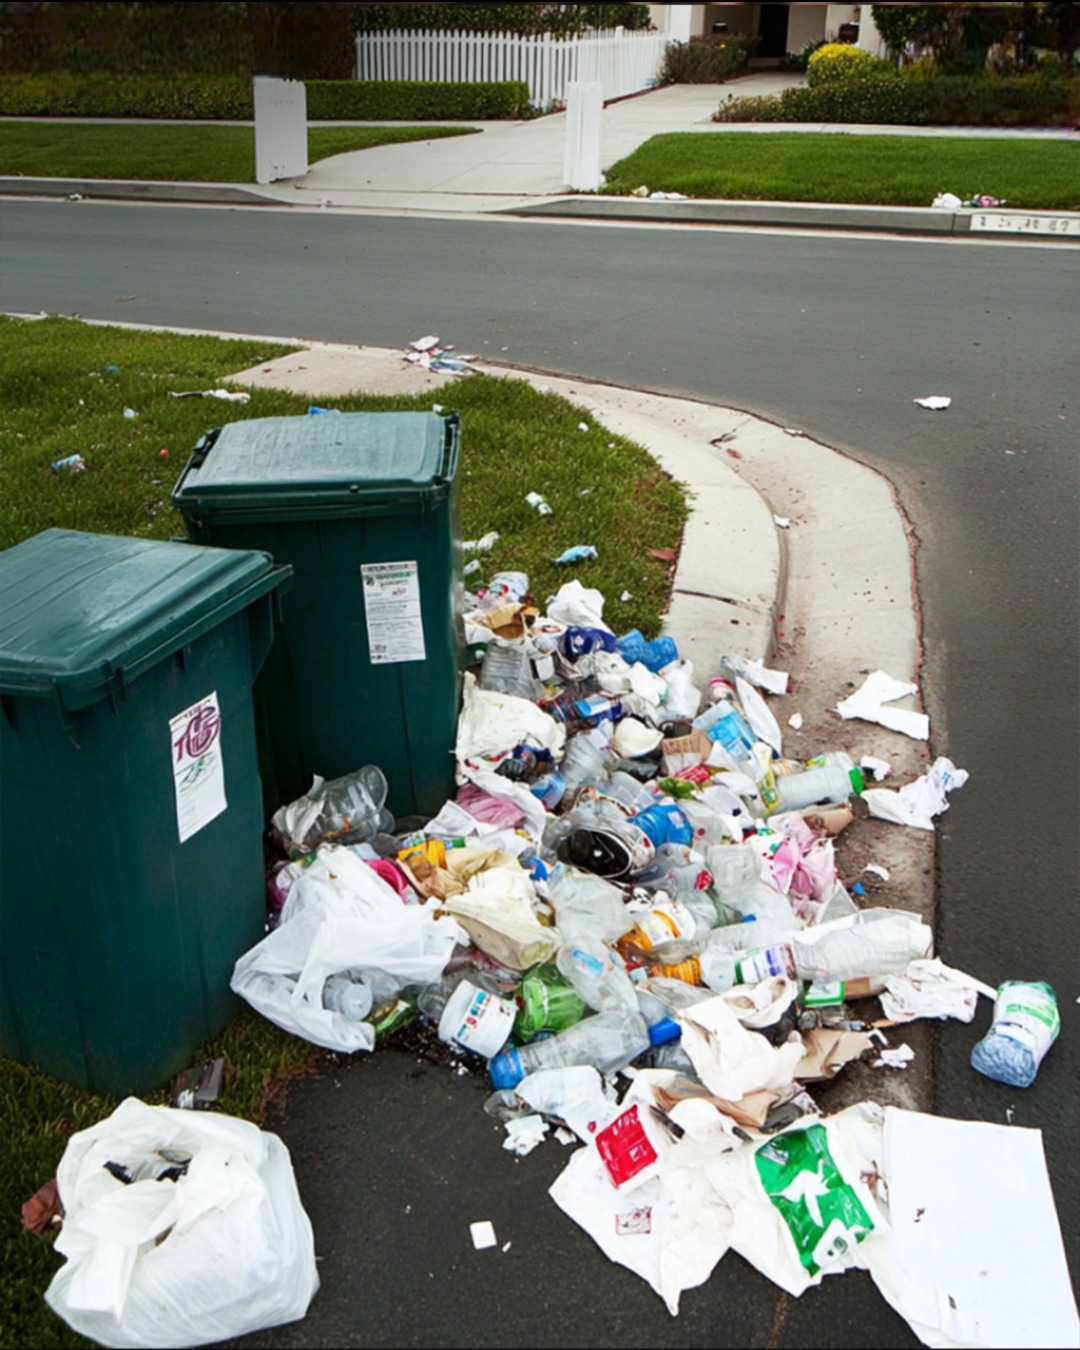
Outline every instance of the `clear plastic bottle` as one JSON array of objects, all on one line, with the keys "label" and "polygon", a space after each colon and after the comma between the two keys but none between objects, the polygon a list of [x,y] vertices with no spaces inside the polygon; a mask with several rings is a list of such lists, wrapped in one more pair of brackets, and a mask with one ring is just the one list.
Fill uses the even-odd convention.
[{"label": "clear plastic bottle", "polygon": [[723,993],[737,985],[755,985],[781,974],[794,981],[796,974],[793,954],[789,946],[777,945],[736,953],[716,947],[707,947],[698,958],[702,983],[715,992]]},{"label": "clear plastic bottle", "polygon": [[365,1021],[373,1008],[374,998],[372,989],[363,981],[342,972],[331,976],[324,983],[322,998],[324,1008],[339,1013],[350,1021]]},{"label": "clear plastic bottle", "polygon": [[579,734],[570,739],[559,767],[559,773],[565,785],[567,794],[572,796],[588,783],[597,783],[605,777],[605,766],[609,758],[588,734]]},{"label": "clear plastic bottle", "polygon": [[913,914],[906,911],[879,908],[861,911],[852,919],[819,924],[790,936],[798,977],[813,984],[881,977],[905,970],[911,961],[929,955],[932,943],[932,931]]},{"label": "clear plastic bottle", "polygon": [[854,794],[860,794],[866,788],[861,772],[856,768],[847,769],[837,764],[826,764],[799,772],[786,774],[776,777],[774,787],[776,798],[775,813],[801,810],[811,806],[844,803]]},{"label": "clear plastic bottle", "polygon": [[753,731],[743,715],[729,699],[721,698],[694,720],[694,726],[705,731],[711,741],[718,741],[736,763],[744,763],[751,759],[755,738]]},{"label": "clear plastic bottle", "polygon": [[665,952],[676,941],[695,943],[705,939],[716,925],[718,916],[712,899],[702,891],[676,899],[666,897],[632,917],[637,921],[615,942],[616,949],[626,961],[642,964],[663,961]]},{"label": "clear plastic bottle", "polygon": [[492,1058],[488,1066],[493,1086],[498,1090],[516,1087],[526,1076],[540,1069],[568,1067],[575,1065],[592,1065],[602,1074],[610,1074],[626,1066],[650,1047],[648,1028],[643,1017],[635,1010],[605,1012],[586,1018],[556,1036],[518,1048],[511,1048]]},{"label": "clear plastic bottle", "polygon": [[493,636],[488,645],[483,661],[478,682],[480,689],[504,693],[532,700],[542,696],[544,692],[543,685],[536,679],[533,669],[531,652],[527,644],[519,642],[506,643]]}]

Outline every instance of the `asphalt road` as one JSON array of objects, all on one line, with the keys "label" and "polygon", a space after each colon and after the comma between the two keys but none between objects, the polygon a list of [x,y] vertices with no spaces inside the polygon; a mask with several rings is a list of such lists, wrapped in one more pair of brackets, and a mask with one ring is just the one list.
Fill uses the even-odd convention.
[{"label": "asphalt road", "polygon": [[[938,952],[990,984],[1011,978],[1048,980],[1058,992],[1063,1031],[1033,1087],[1021,1092],[984,1080],[967,1065],[977,1030],[954,1023],[937,1039],[933,1086],[938,1113],[1041,1128],[1074,1277],[1080,1273],[1080,1164],[1075,1147],[1080,1021],[1076,906],[1080,791],[1078,568],[1080,252],[1070,247],[459,220],[385,219],[331,214],[8,201],[0,204],[1,308],[396,347],[424,333],[509,363],[722,403],[797,427],[887,473],[915,530],[932,745],[972,775],[939,826]],[[344,1309],[320,1295],[307,1322],[244,1342],[271,1345],[913,1345],[918,1343],[860,1276],[834,1280],[794,1302],[732,1256],[673,1320],[644,1285],[608,1264],[542,1193],[564,1162],[544,1149],[517,1163],[507,1158],[472,1086],[378,1057],[341,1071],[360,1103],[353,1131],[326,1138],[317,1094],[299,1097],[289,1136],[302,1186],[334,1157],[354,1183],[321,1195],[323,1277],[351,1282],[353,1298]],[[478,1217],[536,1215],[491,1279],[446,1237],[462,1220],[447,1205],[475,1185]],[[405,1243],[377,1177],[412,1169],[422,1213]],[[923,412],[911,399],[932,393],[952,396],[948,412]]]}]

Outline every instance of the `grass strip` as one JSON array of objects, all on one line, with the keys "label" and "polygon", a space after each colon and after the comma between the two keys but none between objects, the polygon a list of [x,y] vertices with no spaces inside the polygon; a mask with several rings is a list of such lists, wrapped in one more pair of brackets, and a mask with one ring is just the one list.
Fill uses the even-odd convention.
[{"label": "grass strip", "polygon": [[[254,127],[131,123],[79,123],[44,121],[10,121],[0,124],[0,175],[11,176],[245,183],[255,183],[255,138]],[[334,155],[391,144],[430,140],[475,133],[477,129],[457,126],[422,127],[412,126],[308,127],[308,159],[310,165]]]},{"label": "grass strip", "polygon": [[795,201],[849,204],[929,206],[936,195],[949,190],[964,199],[977,194],[991,194],[1020,209],[1080,209],[1080,145],[1074,141],[1008,137],[909,136],[850,133],[716,131],[657,135],[606,171],[603,193],[626,195],[644,185],[652,191],[679,192],[690,198]]}]

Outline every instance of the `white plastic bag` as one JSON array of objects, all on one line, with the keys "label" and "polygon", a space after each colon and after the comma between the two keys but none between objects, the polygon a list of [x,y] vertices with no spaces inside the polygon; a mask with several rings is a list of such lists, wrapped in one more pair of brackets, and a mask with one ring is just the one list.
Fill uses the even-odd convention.
[{"label": "white plastic bag", "polygon": [[380,991],[396,980],[398,989],[409,983],[432,983],[439,979],[456,944],[467,940],[460,926],[450,917],[437,918],[435,906],[406,905],[373,869],[347,849],[323,846],[316,861],[291,887],[277,928],[237,961],[229,987],[276,1025],[327,1049],[350,1052],[374,1049],[375,1033],[369,1022],[356,1022],[323,1007],[322,994],[327,977],[340,971],[371,972]]},{"label": "white plastic bag", "polygon": [[[303,1318],[319,1285],[310,1221],[301,1205],[286,1146],[276,1137],[247,1122],[222,1115],[151,1106],[129,1097],[108,1118],[70,1138],[56,1174],[65,1217],[54,1248],[68,1259],[45,1291],[46,1303],[75,1331],[110,1347],[189,1347],[215,1343]],[[175,1180],[154,1178],[172,1163],[169,1157],[191,1156],[185,1173]],[[117,1163],[136,1179],[127,1185],[105,1167]]]}]

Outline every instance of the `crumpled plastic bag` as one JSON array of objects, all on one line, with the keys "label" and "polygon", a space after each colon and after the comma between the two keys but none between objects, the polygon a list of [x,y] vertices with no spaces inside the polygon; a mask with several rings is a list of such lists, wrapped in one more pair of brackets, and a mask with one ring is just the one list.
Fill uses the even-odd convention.
[{"label": "crumpled plastic bag", "polygon": [[[247,1122],[224,1115],[153,1106],[129,1097],[105,1120],[70,1137],[56,1175],[66,1217],[54,1248],[67,1259],[44,1293],[49,1307],[77,1332],[109,1347],[171,1347],[213,1344],[303,1318],[319,1286],[311,1225],[301,1204],[287,1148],[277,1137]],[[170,1156],[191,1156],[186,1171],[175,1180],[154,1178],[174,1164]],[[106,1169],[107,1162],[119,1164],[136,1178],[127,1185]]]},{"label": "crumpled plastic bag", "polygon": [[878,788],[863,790],[862,799],[872,816],[895,823],[925,830],[934,830],[933,819],[949,808],[947,792],[964,786],[969,776],[965,770],[959,769],[947,757],[939,757],[920,778],[897,790]]},{"label": "crumpled plastic bag", "polygon": [[378,766],[368,765],[351,774],[329,781],[315,775],[311,787],[305,795],[279,808],[271,819],[271,833],[276,843],[292,858],[304,857],[326,842],[345,845],[368,841],[381,831],[393,830],[394,818],[385,808],[388,783]]},{"label": "crumpled plastic bag", "polygon": [[836,710],[843,719],[859,719],[877,723],[915,739],[926,740],[929,734],[929,717],[924,713],[886,706],[901,698],[918,694],[918,684],[895,679],[879,669],[868,675],[862,686],[853,694],[836,705]]},{"label": "crumpled plastic bag", "polygon": [[532,905],[534,892],[528,872],[501,867],[480,872],[472,877],[465,892],[451,897],[441,907],[456,918],[478,947],[506,967],[523,971],[534,965],[550,960],[559,947],[561,939],[557,929],[540,924]]},{"label": "crumpled plastic bag", "polygon": [[905,971],[886,977],[885,988],[880,997],[882,1010],[887,1018],[902,1023],[921,1018],[953,1018],[966,1022],[973,1020],[980,992],[994,1000],[996,991],[960,971],[945,965],[937,957],[912,961]]},{"label": "crumpled plastic bag", "polygon": [[462,705],[457,727],[455,751],[458,763],[458,781],[462,783],[467,775],[466,761],[475,757],[496,756],[522,744],[548,749],[558,758],[565,744],[566,728],[528,699],[480,689],[473,673],[465,672]]},{"label": "crumpled plastic bag", "polygon": [[611,632],[609,626],[603,622],[602,616],[605,600],[601,590],[584,587],[578,579],[562,585],[556,595],[547,602],[546,615],[557,622],[570,626],[599,628]]},{"label": "crumpled plastic bag", "polygon": [[229,986],[276,1026],[325,1048],[348,1053],[374,1050],[375,1032],[370,1023],[353,1021],[322,1006],[323,987],[328,976],[346,970],[360,973],[383,1000],[409,984],[438,982],[456,944],[467,940],[459,925],[448,917],[439,918],[434,905],[407,905],[368,865],[345,849],[323,846],[315,863],[291,886],[278,927],[236,962]]}]

